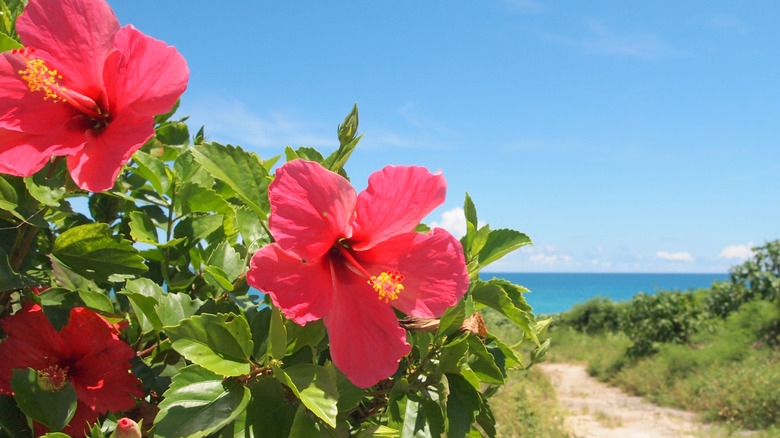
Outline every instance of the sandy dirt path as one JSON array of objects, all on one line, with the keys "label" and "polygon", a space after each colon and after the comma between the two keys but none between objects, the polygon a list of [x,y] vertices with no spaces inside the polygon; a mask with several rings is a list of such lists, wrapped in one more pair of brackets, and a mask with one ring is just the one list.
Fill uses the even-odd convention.
[{"label": "sandy dirt path", "polygon": [[557,392],[558,398],[565,412],[565,426],[577,438],[646,438],[669,437],[708,437],[708,426],[702,424],[695,414],[677,409],[660,407],[644,401],[640,397],[630,396],[618,389],[599,382],[587,374],[585,365],[561,363],[545,363],[535,366],[549,377]]}]

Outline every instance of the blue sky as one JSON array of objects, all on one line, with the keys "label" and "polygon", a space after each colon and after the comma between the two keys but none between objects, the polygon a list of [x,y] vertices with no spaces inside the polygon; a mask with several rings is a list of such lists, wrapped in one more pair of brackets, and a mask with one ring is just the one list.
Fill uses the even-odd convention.
[{"label": "blue sky", "polygon": [[109,0],[120,20],[178,48],[189,62],[191,78],[179,115],[190,115],[193,132],[202,124],[211,140],[241,145],[267,158],[281,153],[284,146],[314,146],[327,153],[337,146],[336,127],[356,101],[360,111],[360,132],[366,135],[346,167],[356,188],[363,188],[370,173],[388,164],[416,164],[443,171],[449,183],[447,202],[427,219],[458,233],[463,221],[459,211],[467,190],[476,204],[480,219],[495,228],[512,228],[527,233],[536,243],[491,266],[492,271],[541,272],[722,272],[749,257],[749,246],[780,238],[780,127],[780,9],[772,2],[643,2],[498,0],[468,1],[375,1],[303,2],[167,0]]}]

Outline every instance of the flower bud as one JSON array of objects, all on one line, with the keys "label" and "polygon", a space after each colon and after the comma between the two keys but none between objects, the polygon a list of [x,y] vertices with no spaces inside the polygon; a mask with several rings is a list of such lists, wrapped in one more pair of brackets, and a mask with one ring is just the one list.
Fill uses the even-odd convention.
[{"label": "flower bud", "polygon": [[117,426],[111,438],[141,438],[142,434],[138,424],[134,421],[126,417],[122,417],[117,423]]}]

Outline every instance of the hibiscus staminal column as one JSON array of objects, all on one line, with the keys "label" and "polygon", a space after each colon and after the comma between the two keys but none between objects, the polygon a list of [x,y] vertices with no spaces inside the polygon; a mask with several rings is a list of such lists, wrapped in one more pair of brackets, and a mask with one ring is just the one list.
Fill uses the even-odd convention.
[{"label": "hibiscus staminal column", "polygon": [[314,162],[297,159],[289,162],[280,168],[269,188],[271,211],[268,226],[276,242],[262,248],[254,254],[247,276],[250,285],[269,294],[274,304],[296,323],[303,325],[322,318],[328,332],[330,343],[330,356],[336,366],[356,385],[366,389],[396,372],[399,360],[412,349],[393,309],[417,318],[439,318],[447,308],[456,304],[468,289],[468,275],[460,242],[444,229],[434,228],[427,233],[415,233],[415,228],[424,217],[445,200],[446,183],[442,174],[411,166],[389,166],[371,175],[367,189],[358,194],[346,179]]},{"label": "hibiscus staminal column", "polygon": [[63,388],[68,381],[68,374],[69,366],[61,367],[57,364],[54,364],[46,367],[38,371],[38,379],[42,382],[44,389],[54,392]]}]

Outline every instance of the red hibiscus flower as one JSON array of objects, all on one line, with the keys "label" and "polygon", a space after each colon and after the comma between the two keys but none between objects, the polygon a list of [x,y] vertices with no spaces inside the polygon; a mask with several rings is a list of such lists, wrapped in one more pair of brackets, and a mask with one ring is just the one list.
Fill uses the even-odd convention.
[{"label": "red hibiscus flower", "polygon": [[401,357],[410,351],[405,330],[399,326],[393,307],[408,315],[425,318],[439,317],[449,307],[457,303],[468,287],[468,277],[461,245],[453,236],[443,229],[435,228],[425,235],[413,231],[425,216],[445,200],[446,183],[441,172],[433,174],[421,167],[389,166],[371,175],[367,189],[358,194],[346,179],[314,162],[294,160],[281,167],[269,188],[271,211],[269,225],[276,243],[265,246],[254,254],[247,277],[250,285],[269,294],[274,302],[288,317],[301,324],[322,318],[329,332],[331,360],[352,382],[361,387],[369,387],[394,373]]},{"label": "red hibiscus flower", "polygon": [[185,61],[176,49],[145,35],[129,25],[122,28],[108,4],[102,0],[30,0],[23,13],[17,20],[16,29],[25,48],[0,54],[0,89],[4,97],[0,100],[0,172],[26,177],[41,169],[51,157],[67,155],[70,174],[79,187],[95,192],[111,188],[123,164],[154,134],[153,116],[169,111],[186,88],[189,72]]},{"label": "red hibiscus flower", "polygon": [[[95,423],[101,414],[126,410],[134,406],[136,398],[142,397],[144,393],[139,381],[129,370],[131,360],[136,353],[117,336],[115,327],[100,316],[85,308],[71,309],[69,322],[60,332],[56,332],[39,305],[25,304],[23,308],[15,314],[0,320],[0,324],[7,336],[0,344],[0,393],[11,394],[10,381],[13,369],[33,368],[56,387],[70,381],[77,394],[77,408],[74,416],[62,432],[72,436],[83,436],[89,429],[87,425]],[[36,433],[44,428],[37,424]]]}]

